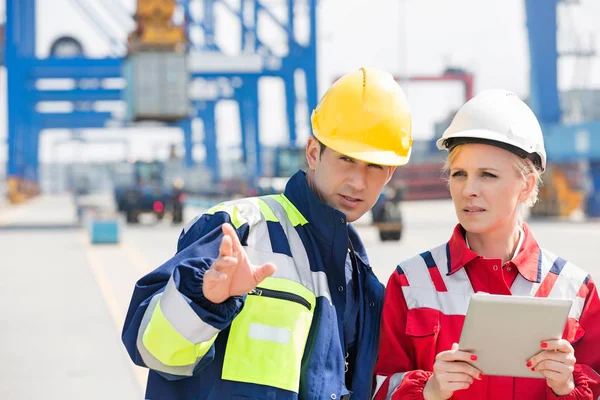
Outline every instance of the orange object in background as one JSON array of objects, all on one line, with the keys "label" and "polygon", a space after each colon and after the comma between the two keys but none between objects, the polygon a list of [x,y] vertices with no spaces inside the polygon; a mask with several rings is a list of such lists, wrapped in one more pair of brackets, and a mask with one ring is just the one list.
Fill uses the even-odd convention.
[{"label": "orange object in background", "polygon": [[37,196],[40,194],[40,188],[38,183],[30,181],[15,177],[12,177],[7,180],[7,196],[9,203],[14,204],[18,204],[24,202],[24,201]]},{"label": "orange object in background", "polygon": [[185,26],[177,26],[173,24],[172,20],[176,5],[176,0],[137,0],[137,9],[134,18],[137,24],[136,28],[130,35],[128,40],[129,42],[130,51],[150,49],[183,50],[187,41]]}]

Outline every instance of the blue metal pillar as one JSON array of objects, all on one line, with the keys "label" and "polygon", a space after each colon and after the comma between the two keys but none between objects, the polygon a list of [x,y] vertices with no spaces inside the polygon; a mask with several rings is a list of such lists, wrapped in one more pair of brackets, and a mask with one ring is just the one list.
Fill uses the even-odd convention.
[{"label": "blue metal pillar", "polygon": [[[8,90],[7,94],[8,108],[8,154],[7,177],[23,178],[25,167],[24,151],[28,143],[27,114],[27,97],[25,93],[27,64],[35,57],[35,0],[6,0],[6,29],[5,36],[6,50],[5,57],[7,73]],[[34,165],[37,171],[37,159]]]},{"label": "blue metal pillar", "polygon": [[245,81],[240,106],[240,120],[242,120],[242,137],[245,142],[246,151],[244,156],[248,170],[249,177],[253,178],[262,174],[261,149],[259,130],[258,82],[258,79],[248,80]]},{"label": "blue metal pillar", "polygon": [[185,157],[185,166],[188,168],[192,168],[195,164],[193,158],[193,150],[194,146],[193,139],[192,123],[192,119],[186,119],[179,122],[179,126],[182,131],[184,139]]},{"label": "blue metal pillar", "polygon": [[242,155],[242,162],[247,165],[248,159],[248,139],[247,135],[248,129],[248,118],[244,104],[245,93],[243,89],[238,91],[236,98],[238,104],[238,108],[240,123],[241,144],[240,144]]},{"label": "blue metal pillar", "polygon": [[219,159],[218,151],[215,118],[215,112],[216,102],[211,101],[207,101],[203,110],[199,111],[198,116],[203,120],[205,154],[206,152],[205,160],[205,164],[213,174],[212,179],[217,182],[220,178]]},{"label": "blue metal pillar", "polygon": [[557,66],[558,57],[557,44],[557,8],[558,0],[525,0],[525,5],[530,51],[530,86],[531,90],[530,97],[530,105],[542,124],[560,122],[561,112],[558,93]]},{"label": "blue metal pillar", "polygon": [[305,50],[305,54],[302,58],[304,62],[304,67],[306,86],[306,90],[308,113],[308,125],[310,128],[310,117],[312,112],[316,107],[318,103],[318,95],[317,64],[317,17],[316,13],[317,9],[317,0],[309,0],[310,39],[309,40],[309,44]]},{"label": "blue metal pillar", "polygon": [[289,146],[295,146],[297,139],[296,111],[297,98],[296,93],[295,77],[293,73],[284,78],[284,81],[286,97],[286,108],[287,118],[289,137]]}]

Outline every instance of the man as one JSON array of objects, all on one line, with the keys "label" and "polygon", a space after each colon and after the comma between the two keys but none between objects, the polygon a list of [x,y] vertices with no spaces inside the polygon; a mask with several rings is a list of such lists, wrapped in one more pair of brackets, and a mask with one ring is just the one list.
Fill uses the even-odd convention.
[{"label": "man", "polygon": [[391,75],[381,70],[363,68],[342,77],[328,90],[312,115],[313,137],[309,138],[306,147],[308,172],[299,171],[289,180],[284,194],[231,201],[215,206],[189,224],[180,236],[176,255],[137,283],[124,326],[123,340],[133,361],[150,369],[146,399],[338,399],[347,398],[366,399],[371,396],[373,370],[376,361],[384,288],[370,269],[363,245],[350,223],[357,220],[372,207],[397,166],[408,163],[412,145],[410,112],[404,94]]}]

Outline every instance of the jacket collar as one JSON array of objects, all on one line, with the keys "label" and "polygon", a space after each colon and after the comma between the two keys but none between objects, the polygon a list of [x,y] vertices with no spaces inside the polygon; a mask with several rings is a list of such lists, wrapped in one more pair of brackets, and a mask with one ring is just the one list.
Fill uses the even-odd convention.
[{"label": "jacket collar", "polygon": [[300,170],[291,177],[286,186],[284,193],[286,196],[319,234],[323,239],[333,243],[333,238],[335,234],[339,232],[338,226],[343,226],[351,242],[357,256],[363,264],[369,265],[367,255],[363,244],[356,230],[351,224],[346,225],[346,215],[342,212],[328,205],[320,200],[308,185],[305,172]]},{"label": "jacket collar", "polygon": [[[539,283],[541,279],[541,251],[539,246],[535,240],[527,224],[523,221],[522,226],[523,232],[525,236],[522,244],[518,252],[509,263],[513,264],[524,278],[530,281]],[[465,238],[465,229],[459,224],[457,224],[448,243],[449,267],[449,275],[454,273],[475,259],[484,259],[479,255],[468,247]]]}]

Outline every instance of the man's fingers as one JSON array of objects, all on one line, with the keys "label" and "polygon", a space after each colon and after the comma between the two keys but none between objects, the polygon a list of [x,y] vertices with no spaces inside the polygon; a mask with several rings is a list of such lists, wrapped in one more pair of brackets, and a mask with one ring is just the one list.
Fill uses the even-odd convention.
[{"label": "man's fingers", "polygon": [[274,274],[276,270],[276,266],[272,263],[267,263],[261,266],[257,266],[254,272],[254,276],[257,284],[261,283],[263,280],[270,276]]},{"label": "man's fingers", "polygon": [[204,284],[210,285],[226,279],[227,279],[227,275],[212,268],[211,268],[204,273]]},{"label": "man's fingers", "polygon": [[216,260],[215,261],[211,269],[215,269],[220,272],[227,274],[231,269],[232,268],[238,266],[239,262],[237,258],[229,256],[224,256],[226,257],[221,257]]},{"label": "man's fingers", "polygon": [[231,224],[227,223],[226,223],[222,225],[222,230],[224,234],[225,235],[230,237],[232,242],[232,249],[235,253],[236,252],[244,249],[235,230]]},{"label": "man's fingers", "polygon": [[233,255],[233,251],[232,240],[231,235],[227,232],[226,227],[227,224],[224,224],[222,229],[224,234],[219,248],[219,257],[231,256]]}]

